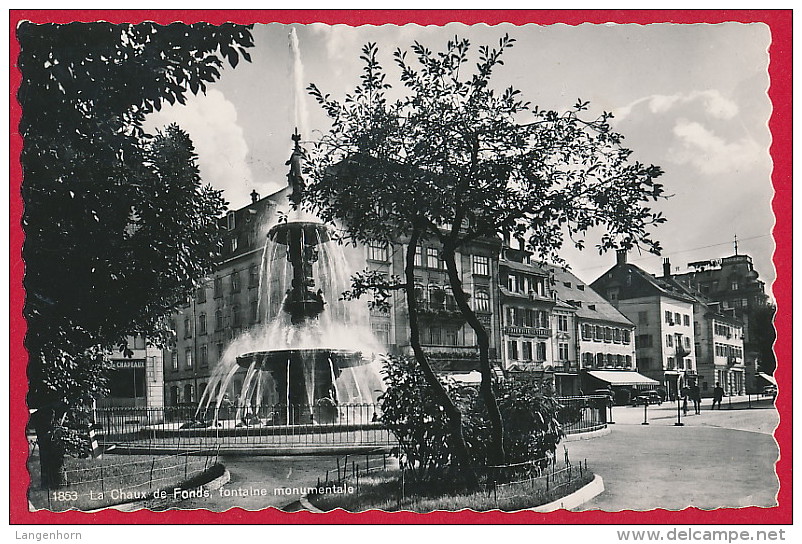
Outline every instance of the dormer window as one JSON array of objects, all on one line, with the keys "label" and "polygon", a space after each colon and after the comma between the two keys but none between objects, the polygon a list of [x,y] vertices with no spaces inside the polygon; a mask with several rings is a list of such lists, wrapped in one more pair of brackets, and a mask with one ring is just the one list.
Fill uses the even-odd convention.
[{"label": "dormer window", "polygon": [[232,210],[227,213],[227,226],[228,230],[232,230],[234,229],[236,225],[235,216],[235,211]]}]

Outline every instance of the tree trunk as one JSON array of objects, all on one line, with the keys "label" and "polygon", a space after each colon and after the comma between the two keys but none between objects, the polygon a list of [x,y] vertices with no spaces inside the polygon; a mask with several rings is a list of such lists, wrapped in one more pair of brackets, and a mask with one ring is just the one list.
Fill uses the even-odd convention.
[{"label": "tree trunk", "polygon": [[58,416],[56,407],[50,404],[36,410],[32,416],[32,424],[36,430],[37,440],[40,462],[40,486],[44,489],[53,489],[61,486],[65,483],[64,462],[64,449],[54,437],[54,423]]},{"label": "tree trunk", "polygon": [[478,482],[464,436],[462,426],[462,414],[452,401],[442,384],[432,370],[425,353],[420,343],[420,336],[417,312],[417,302],[415,290],[414,265],[415,250],[418,244],[420,233],[416,228],[412,233],[406,255],[405,276],[406,281],[405,292],[409,314],[410,336],[410,342],[416,359],[422,370],[427,383],[432,388],[438,401],[445,411],[451,433],[451,439],[455,457],[467,485],[473,489],[477,486]]},{"label": "tree trunk", "polygon": [[480,370],[482,378],[480,388],[480,393],[485,403],[490,423],[491,441],[488,447],[488,461],[490,465],[502,465],[505,461],[505,453],[503,437],[503,423],[500,411],[493,391],[492,382],[493,378],[489,358],[489,335],[468,302],[468,298],[463,290],[456,263],[455,250],[447,241],[443,249],[443,255],[453,295],[460,310],[476,334],[479,351]]}]

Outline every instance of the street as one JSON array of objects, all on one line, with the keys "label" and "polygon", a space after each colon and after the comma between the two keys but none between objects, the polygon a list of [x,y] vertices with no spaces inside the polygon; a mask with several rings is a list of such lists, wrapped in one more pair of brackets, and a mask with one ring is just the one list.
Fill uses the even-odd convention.
[{"label": "street", "polygon": [[694,415],[692,409],[681,419],[685,426],[676,426],[676,404],[666,403],[648,408],[648,426],[643,425],[644,407],[617,406],[613,410],[614,425],[610,434],[598,438],[567,443],[569,454],[574,464],[587,458],[589,469],[604,478],[606,491],[577,510],[599,509],[605,511],[664,509],[677,510],[690,506],[706,509],[751,506],[774,507],[779,484],[773,468],[779,452],[772,433],[779,420],[777,412],[768,401],[762,401],[750,410],[740,404],[731,409],[711,410],[707,401],[700,415]]}]

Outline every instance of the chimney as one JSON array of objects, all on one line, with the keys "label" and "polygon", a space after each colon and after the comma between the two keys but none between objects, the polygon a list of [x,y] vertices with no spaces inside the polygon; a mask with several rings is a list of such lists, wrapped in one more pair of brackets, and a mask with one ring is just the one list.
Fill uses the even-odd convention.
[{"label": "chimney", "polygon": [[669,259],[667,257],[663,259],[663,277],[667,278],[671,276],[671,267]]},{"label": "chimney", "polygon": [[618,249],[616,252],[616,262],[618,265],[622,265],[627,263],[627,250],[625,249]]},{"label": "chimney", "polygon": [[260,196],[254,189],[250,194],[252,203],[256,203],[259,200]]}]

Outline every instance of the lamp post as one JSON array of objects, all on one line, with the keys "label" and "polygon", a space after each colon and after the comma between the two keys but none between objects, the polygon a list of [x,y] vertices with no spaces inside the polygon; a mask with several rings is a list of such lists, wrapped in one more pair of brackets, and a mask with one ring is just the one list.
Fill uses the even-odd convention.
[{"label": "lamp post", "polygon": [[678,373],[677,380],[677,420],[674,424],[674,426],[684,426],[684,424],[681,420],[681,389],[680,385],[681,381],[681,377],[682,375]]},{"label": "lamp post", "polygon": [[649,425],[649,423],[647,420],[647,416],[648,400],[645,402],[644,403],[644,420],[642,423],[642,425]]}]

